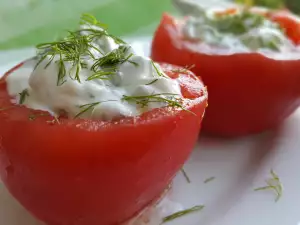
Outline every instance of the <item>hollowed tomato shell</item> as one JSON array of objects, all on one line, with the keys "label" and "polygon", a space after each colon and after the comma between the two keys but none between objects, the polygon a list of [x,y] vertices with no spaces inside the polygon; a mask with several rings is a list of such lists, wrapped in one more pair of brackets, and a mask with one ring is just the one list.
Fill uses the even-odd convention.
[{"label": "hollowed tomato shell", "polygon": [[203,124],[203,131],[215,135],[232,137],[261,132],[275,127],[279,124],[299,106],[300,84],[300,60],[296,59],[292,60],[277,60],[258,53],[251,53],[213,54],[208,54],[207,51],[211,46],[206,45],[206,53],[202,50],[203,45],[199,45],[199,41],[184,39],[181,34],[180,29],[182,22],[175,19],[169,15],[165,14],[154,36],[151,56],[156,61],[170,63],[175,65],[184,66],[196,65],[191,70],[198,76],[200,76],[208,89],[210,97],[209,106]]},{"label": "hollowed tomato shell", "polygon": [[56,122],[51,115],[37,116],[33,119],[30,115],[40,113],[24,107],[12,104],[11,99],[7,92],[5,78],[23,65],[19,65],[4,76],[0,81],[0,147],[0,172],[2,180],[13,196],[28,210],[39,219],[50,225],[118,225],[128,220],[136,215],[146,207],[156,202],[164,191],[168,187],[176,173],[182,166],[190,154],[197,139],[202,119],[207,103],[207,94],[206,89],[200,79],[190,72],[174,72],[178,67],[167,65],[162,65],[163,70],[172,78],[179,81],[184,98],[183,104],[190,112],[172,107],[159,108],[145,113],[138,117],[126,118],[115,121],[107,122],[91,120],[59,118]]}]

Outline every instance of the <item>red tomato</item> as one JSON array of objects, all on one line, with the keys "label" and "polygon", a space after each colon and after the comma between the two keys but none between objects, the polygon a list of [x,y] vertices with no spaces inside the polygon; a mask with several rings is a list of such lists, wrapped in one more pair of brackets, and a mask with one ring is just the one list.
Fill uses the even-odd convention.
[{"label": "red tomato", "polygon": [[280,25],[283,29],[284,28],[287,35],[296,45],[300,44],[300,19],[294,15],[287,11],[277,11],[273,12],[271,11],[268,15],[269,18]]},{"label": "red tomato", "polygon": [[202,77],[203,81],[207,86],[210,94],[210,101],[205,118],[203,122],[203,131],[216,135],[227,136],[236,136],[259,132],[266,130],[275,126],[294,111],[299,106],[300,82],[300,60],[275,60],[256,53],[218,54],[208,54],[203,53],[203,45],[208,51],[214,47],[197,42],[188,40],[182,38],[180,30],[181,22],[176,20],[168,15],[164,15],[162,20],[155,34],[152,45],[152,58],[156,61],[169,63],[183,66],[196,65],[192,69],[196,74]]},{"label": "red tomato", "polygon": [[114,225],[119,224],[131,218],[145,208],[157,201],[188,157],[197,139],[201,122],[207,103],[207,94],[206,89],[198,78],[190,72],[174,72],[178,67],[167,65],[162,65],[163,70],[172,78],[180,82],[184,99],[182,104],[193,113],[168,107],[153,110],[133,118],[125,118],[111,122],[78,119],[74,120],[59,117],[59,122],[48,122],[54,120],[50,115],[33,117],[31,115],[40,113],[27,108],[10,103],[10,98],[7,93],[5,79],[0,80],[0,107],[5,110],[0,111],[0,172],[2,180],[14,197],[33,214],[48,225]]}]

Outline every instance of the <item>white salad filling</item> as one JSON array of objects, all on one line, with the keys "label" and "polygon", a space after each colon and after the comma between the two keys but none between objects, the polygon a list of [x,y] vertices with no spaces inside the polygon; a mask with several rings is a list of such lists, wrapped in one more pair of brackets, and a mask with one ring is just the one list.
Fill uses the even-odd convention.
[{"label": "white salad filling", "polygon": [[217,12],[223,12],[227,9],[214,8],[204,9],[200,4],[194,2],[182,0],[173,0],[178,9],[187,17],[183,24],[182,31],[183,36],[189,39],[201,40],[204,43],[220,48],[234,49],[235,52],[251,52],[255,51],[270,52],[291,52],[296,50],[297,48],[289,38],[285,34],[284,30],[280,28],[279,24],[275,23],[259,14],[241,8],[237,8],[237,13],[229,15],[221,15]]},{"label": "white salad filling", "polygon": [[[37,47],[40,49],[39,58],[39,62],[34,70],[22,69],[18,69],[6,78],[9,95],[14,97],[15,103],[24,105],[29,108],[47,111],[55,116],[59,116],[60,112],[64,112],[71,118],[83,118],[109,120],[125,116],[136,116],[153,109],[163,107],[169,105],[169,100],[175,101],[181,97],[181,92],[179,83],[165,75],[160,66],[147,57],[136,55],[131,46],[108,34],[105,29],[94,25],[88,24],[81,27],[80,34],[75,37],[70,35],[59,45],[41,45]],[[95,37],[90,36],[98,32],[106,33]],[[82,47],[81,53],[77,54]]]}]

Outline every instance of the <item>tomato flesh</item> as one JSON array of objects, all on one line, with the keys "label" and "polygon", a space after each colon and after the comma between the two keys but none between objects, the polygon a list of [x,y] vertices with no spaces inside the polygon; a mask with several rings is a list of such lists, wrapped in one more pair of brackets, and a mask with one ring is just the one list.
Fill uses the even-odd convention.
[{"label": "tomato flesh", "polygon": [[60,123],[54,122],[48,123],[54,119],[50,115],[37,117],[33,121],[28,119],[32,113],[40,113],[24,107],[13,105],[7,93],[5,79],[0,79],[0,106],[7,109],[0,111],[0,172],[2,180],[14,197],[27,209],[39,219],[50,225],[118,225],[126,221],[157,200],[171,182],[176,173],[187,159],[197,139],[203,114],[207,103],[207,92],[201,81],[190,72],[180,73],[172,71],[178,67],[167,65],[161,66],[170,77],[179,81],[182,88],[183,96],[187,98],[185,106],[197,116],[189,112],[168,107],[153,110],[133,118],[126,118],[111,122],[107,122],[92,120],[72,120],[64,118],[59,119]]},{"label": "tomato flesh", "polygon": [[175,19],[169,15],[165,14],[154,36],[152,44],[152,57],[154,61],[170,63],[175,65],[184,66],[195,65],[191,70],[197,75],[201,77],[208,89],[210,96],[209,106],[202,127],[205,132],[216,135],[223,136],[238,136],[261,132],[276,126],[295,110],[299,106],[300,84],[300,74],[296,71],[300,71],[300,60],[277,60],[269,58],[257,53],[239,53],[227,55],[217,54],[207,54],[203,52],[198,42],[184,39],[181,35],[180,28],[182,22]]}]

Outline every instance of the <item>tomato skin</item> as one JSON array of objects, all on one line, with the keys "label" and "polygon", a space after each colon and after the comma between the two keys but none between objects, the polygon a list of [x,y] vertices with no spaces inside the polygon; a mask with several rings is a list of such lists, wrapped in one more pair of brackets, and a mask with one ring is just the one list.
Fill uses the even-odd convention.
[{"label": "tomato skin", "polygon": [[[28,108],[17,106],[0,112],[0,173],[2,180],[14,197],[35,216],[49,225],[118,225],[132,217],[157,200],[170,183],[172,179],[188,157],[197,139],[203,114],[207,103],[207,92],[201,81],[191,73],[183,74],[171,72],[175,67],[168,65],[161,65],[170,77],[180,80],[183,90],[183,94],[193,99],[186,107],[198,116],[185,111],[167,107],[150,111],[134,118],[126,118],[119,121],[111,122],[60,119],[60,124],[56,123],[51,124],[47,123],[52,116],[38,117],[33,121],[28,121],[28,115],[33,112]],[[9,100],[4,79],[0,83],[0,107],[12,106]],[[193,90],[188,90],[189,83],[193,83]]]},{"label": "tomato skin", "polygon": [[152,59],[159,62],[165,62],[180,66],[195,65],[191,70],[196,74],[200,76],[207,87],[210,95],[209,105],[203,123],[203,131],[214,135],[234,137],[260,132],[275,127],[294,111],[300,104],[299,93],[300,95],[300,74],[296,71],[300,71],[300,60],[275,60],[256,53],[222,55],[206,54],[201,51],[198,42],[186,40],[182,38],[179,31],[180,21],[177,21],[169,15],[165,14],[154,36],[152,47]]},{"label": "tomato skin", "polygon": [[273,12],[271,11],[267,16],[273,21],[279,24],[285,31],[288,37],[297,45],[299,45],[300,43],[300,19],[294,15],[290,13],[291,12],[284,10],[286,11],[281,10],[283,11],[277,11]]}]

